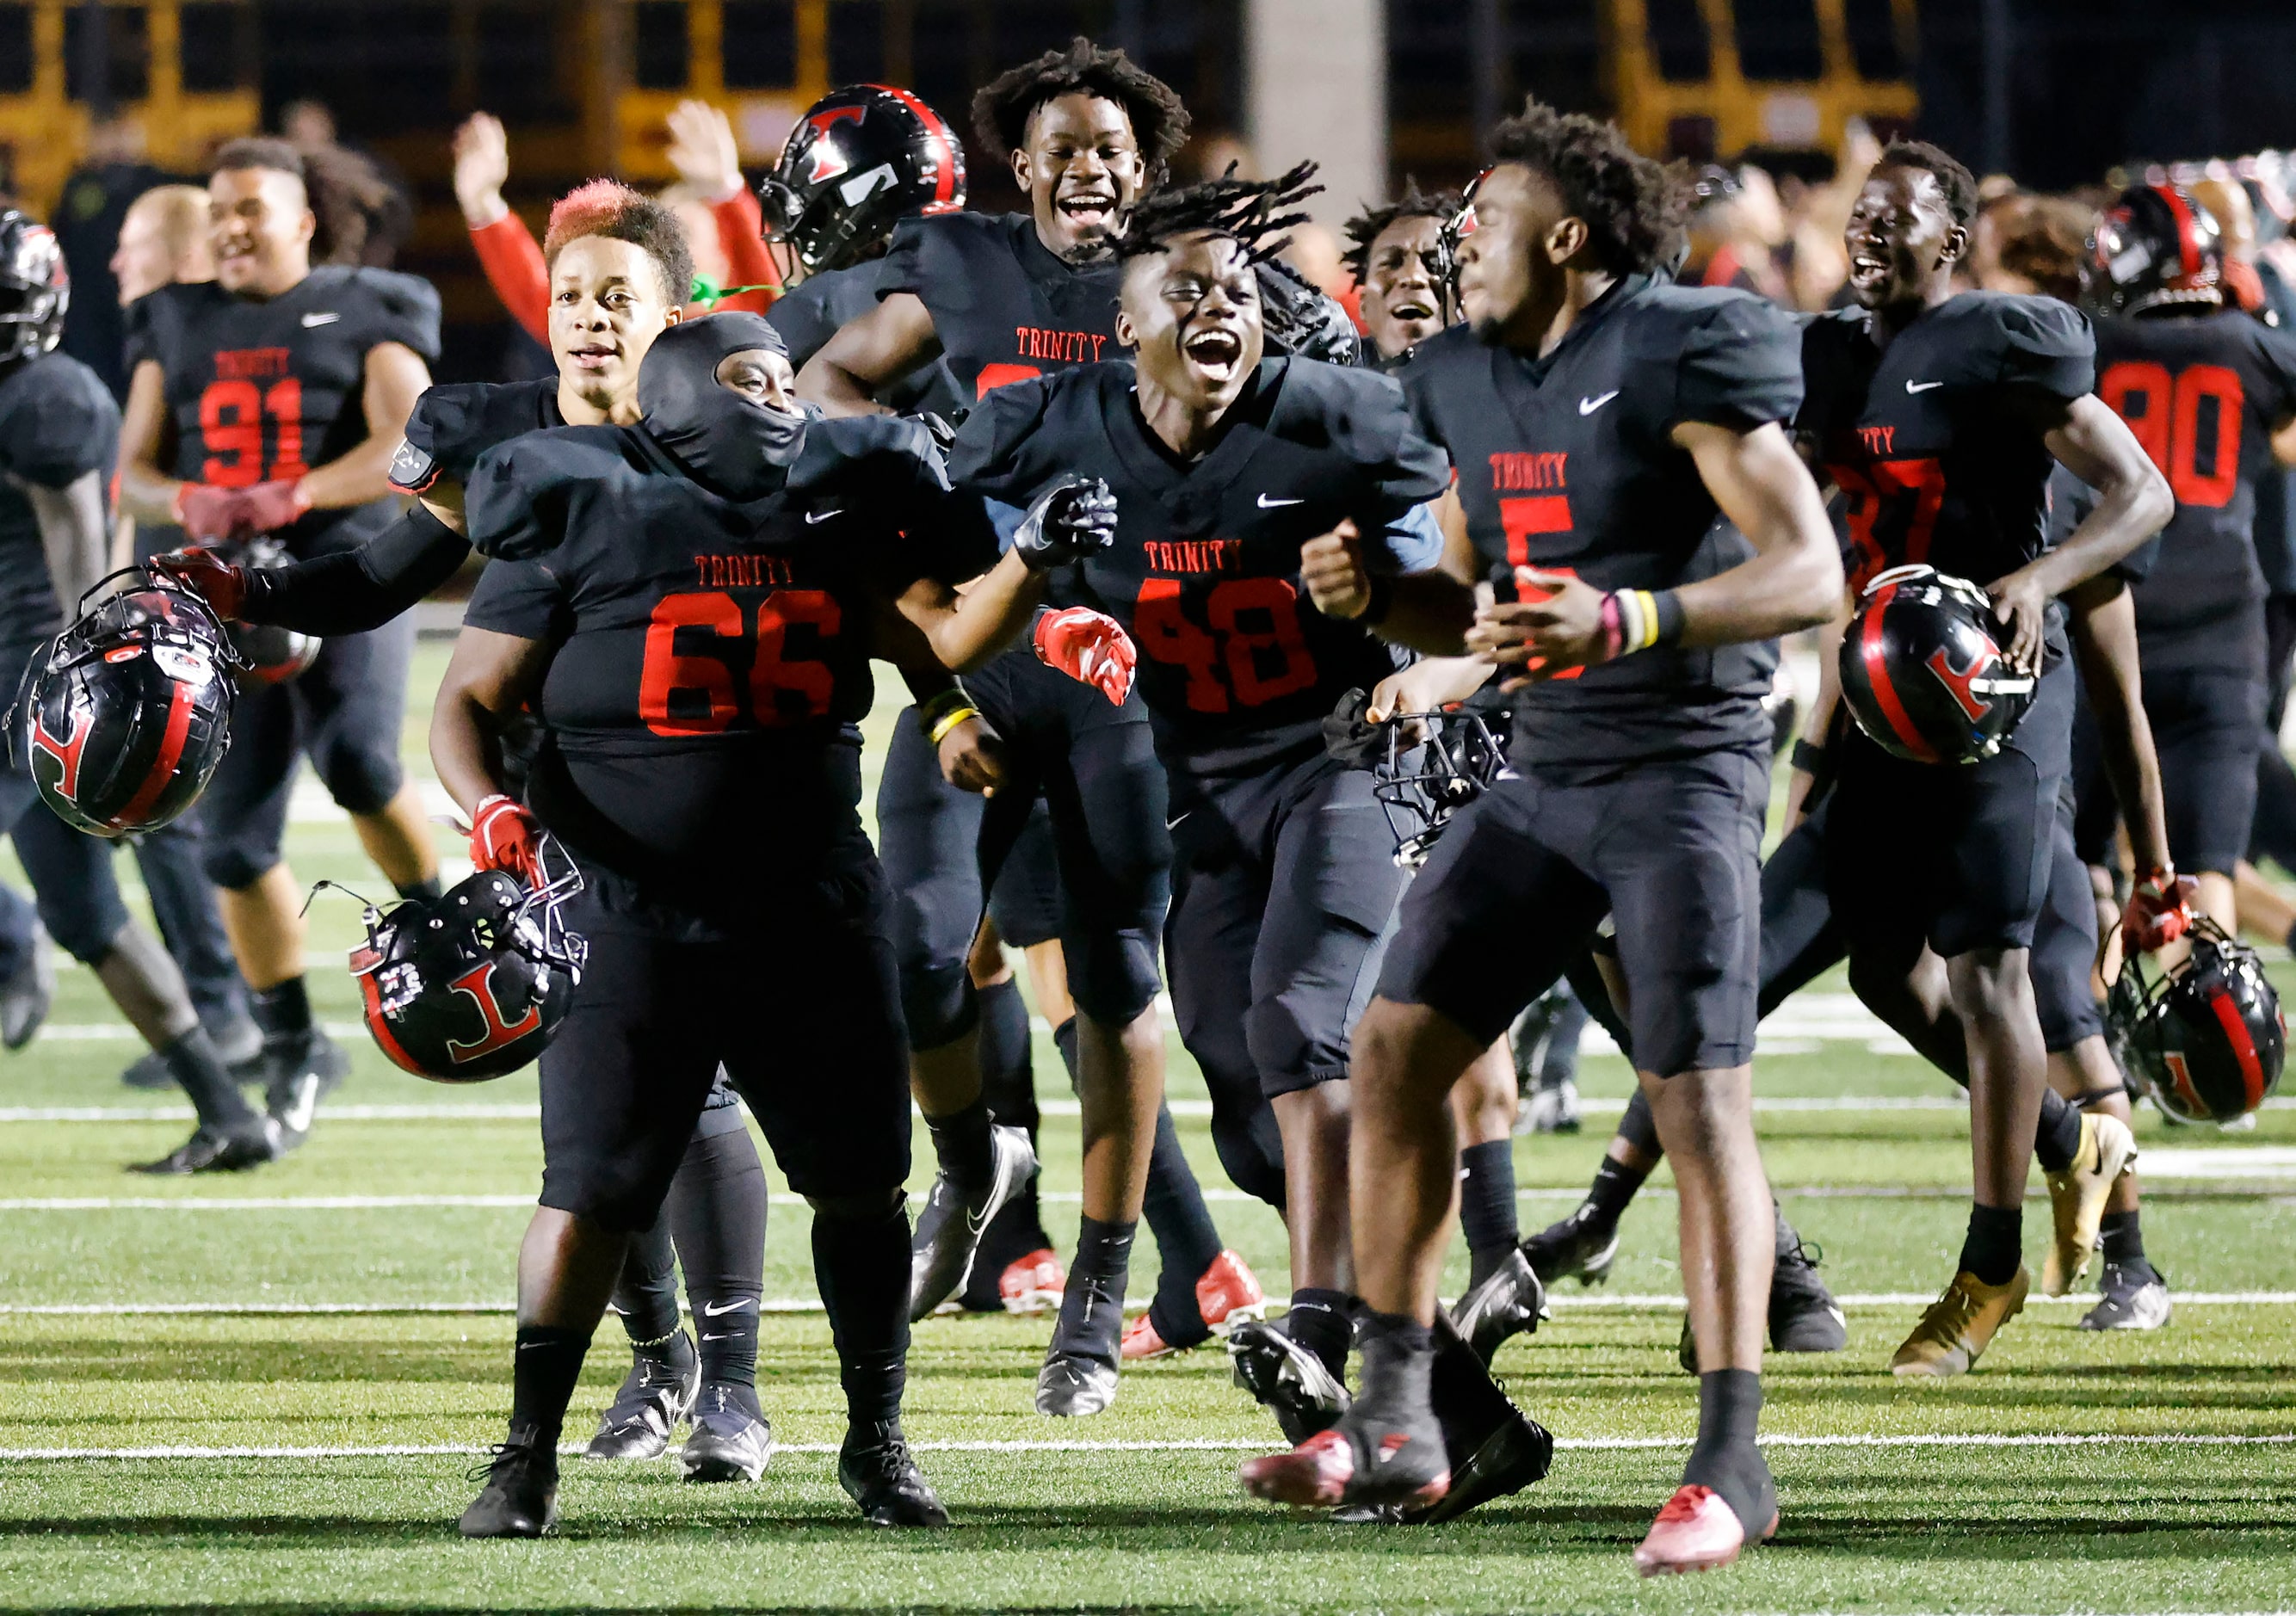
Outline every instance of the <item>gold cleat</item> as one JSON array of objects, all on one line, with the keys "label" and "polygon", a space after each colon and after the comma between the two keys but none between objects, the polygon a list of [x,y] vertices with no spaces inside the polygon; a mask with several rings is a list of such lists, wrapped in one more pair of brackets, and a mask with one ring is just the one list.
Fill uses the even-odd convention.
[{"label": "gold cleat", "polygon": [[2030,1290],[2030,1275],[2021,1266],[2010,1281],[1999,1286],[1987,1286],[1966,1270],[1961,1272],[1926,1313],[1892,1359],[1892,1374],[1901,1377],[1948,1377],[1967,1372],[2008,1319],[2021,1312]]},{"label": "gold cleat", "polygon": [[2044,1266],[2041,1286],[2046,1296],[2065,1295],[2084,1274],[2095,1252],[2104,1208],[2115,1181],[2132,1168],[2136,1156],[2136,1140],[2128,1126],[2107,1113],[2084,1113],[2081,1118],[2080,1142],[2073,1161],[2063,1171],[2046,1174],[2054,1221],[2054,1242]]}]

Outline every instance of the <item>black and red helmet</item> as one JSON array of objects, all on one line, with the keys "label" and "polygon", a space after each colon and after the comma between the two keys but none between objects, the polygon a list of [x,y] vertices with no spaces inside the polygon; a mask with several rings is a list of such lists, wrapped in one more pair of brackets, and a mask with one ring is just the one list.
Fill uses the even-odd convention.
[{"label": "black and red helmet", "polygon": [[1900,759],[1930,763],[1968,764],[1993,756],[2006,742],[2034,699],[2037,679],[2009,664],[2002,648],[2008,636],[1985,594],[1973,584],[1921,564],[1886,570],[1868,584],[1840,650],[1839,667],[1842,692],[1857,726],[1874,742]]},{"label": "black and red helmet", "polygon": [[138,566],[101,579],[82,599],[80,615],[30,667],[10,717],[11,743],[51,809],[75,827],[106,838],[154,829],[176,818],[197,800],[228,749],[237,658],[218,619],[202,598]]},{"label": "black and red helmet", "polygon": [[1324,726],[1326,751],[1336,759],[1355,767],[1369,767],[1374,775],[1373,790],[1396,842],[1394,863],[1406,869],[1418,869],[1458,811],[1480,798],[1506,766],[1505,720],[1500,711],[1479,698],[1437,711],[1396,714],[1387,722],[1372,726],[1362,718],[1366,701],[1360,692],[1350,692]]},{"label": "black and red helmet", "polygon": [[60,245],[52,230],[13,209],[0,209],[0,365],[53,350],[59,343],[70,302],[69,279]]},{"label": "black and red helmet", "polygon": [[2219,222],[2183,187],[2165,182],[2130,186],[2100,218],[2087,242],[2082,275],[2082,300],[2095,310],[2125,316],[2172,302],[2218,305],[2223,300],[2224,262]]},{"label": "black and red helmet", "polygon": [[2164,972],[2148,973],[2139,956],[2128,956],[2108,1002],[2108,1026],[2126,1070],[2166,1115],[2188,1122],[2229,1122],[2257,1110],[2276,1087],[2285,1059],[2285,1027],[2279,1003],[2256,950],[2229,937],[2212,921],[2202,917],[2191,932],[2192,953]]},{"label": "black and red helmet", "polygon": [[[242,663],[237,675],[242,687],[260,687],[289,682],[310,669],[324,644],[320,637],[279,625],[249,623],[234,620],[226,628]],[[250,570],[281,567],[292,561],[283,540],[275,535],[263,535],[237,546],[214,546],[224,558]]]},{"label": "black and red helmet", "polygon": [[365,1021],[378,1046],[393,1063],[416,1076],[444,1083],[472,1083],[504,1076],[534,1062],[554,1036],[567,1013],[587,960],[587,940],[565,928],[562,907],[582,886],[579,874],[570,869],[533,888],[505,871],[477,872],[436,899],[408,899],[365,912],[366,942],[351,952],[350,967],[360,986]]},{"label": "black and red helmet", "polygon": [[945,120],[916,95],[898,87],[865,84],[839,88],[815,103],[797,121],[773,170],[758,187],[768,239],[786,242],[810,274],[841,268],[864,259],[889,238],[900,218],[962,211],[966,195],[963,148]]}]

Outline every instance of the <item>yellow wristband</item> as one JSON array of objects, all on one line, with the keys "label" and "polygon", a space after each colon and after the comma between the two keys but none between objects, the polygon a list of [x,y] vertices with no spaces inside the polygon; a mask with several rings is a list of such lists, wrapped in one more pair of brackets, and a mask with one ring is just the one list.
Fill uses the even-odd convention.
[{"label": "yellow wristband", "polygon": [[1659,619],[1656,600],[1652,592],[1635,589],[1632,593],[1637,607],[1639,636],[1632,649],[1644,649],[1655,644],[1659,637]]},{"label": "yellow wristband", "polygon": [[960,725],[969,719],[979,716],[978,710],[971,705],[961,705],[947,711],[935,721],[929,731],[929,741],[937,747],[947,735]]}]

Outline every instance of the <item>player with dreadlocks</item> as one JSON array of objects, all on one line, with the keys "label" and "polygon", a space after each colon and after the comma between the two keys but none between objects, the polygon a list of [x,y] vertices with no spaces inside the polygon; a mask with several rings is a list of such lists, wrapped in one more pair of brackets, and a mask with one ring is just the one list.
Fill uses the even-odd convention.
[{"label": "player with dreadlocks", "polygon": [[[1006,777],[984,808],[978,842],[981,879],[960,915],[941,916],[925,929],[951,941],[939,963],[904,969],[914,1088],[935,1144],[938,1175],[917,1226],[911,1308],[920,1316],[964,1285],[985,1228],[1034,1166],[1016,1116],[994,1117],[980,1087],[981,1003],[965,966],[983,890],[992,887],[1039,795],[1048,803],[1063,895],[1060,937],[1076,1014],[1062,1048],[1083,1104],[1085,1216],[1062,1316],[1108,1312],[1104,1275],[1122,1276],[1133,1225],[1145,1214],[1163,1258],[1156,1300],[1126,1349],[1130,1357],[1193,1345],[1263,1301],[1256,1278],[1221,1242],[1160,1106],[1164,1046],[1155,1009],[1158,942],[1169,895],[1166,789],[1137,695],[1111,701],[1045,667],[1024,647],[964,677],[963,704],[933,712],[935,740],[976,712],[1001,741]],[[982,89],[972,106],[977,147],[1009,166],[1030,210],[1009,216],[953,212],[901,221],[878,276],[875,310],[841,328],[801,369],[798,391],[833,414],[882,412],[906,381],[939,357],[967,398],[989,398],[1003,385],[1116,357],[1114,233],[1126,212],[1160,181],[1189,125],[1177,94],[1124,55],[1080,40],[1010,70]],[[1037,1388],[1037,1407],[1050,1415],[1098,1413],[1114,1386],[1114,1351],[1106,1362],[1056,1352]],[[1072,632],[1080,614],[1047,611],[1033,634],[1040,651]],[[883,824],[906,827],[912,816],[880,806]]]},{"label": "player with dreadlocks", "polygon": [[[1344,1372],[1352,1324],[1348,1221],[1348,1035],[1376,970],[1402,881],[1369,776],[1327,754],[1322,724],[1348,694],[1374,685],[1397,667],[1397,654],[1365,628],[1310,610],[1300,578],[1301,547],[1335,531],[1359,546],[1386,610],[1411,621],[1440,605],[1466,620],[1449,580],[1431,576],[1443,540],[1423,506],[1447,484],[1444,455],[1412,425],[1400,389],[1376,373],[1267,352],[1257,262],[1281,250],[1314,170],[1306,164],[1270,182],[1223,178],[1140,201],[1115,244],[1120,267],[1116,340],[1133,356],[997,390],[959,431],[951,475],[1009,504],[1052,484],[1064,464],[1107,481],[1120,513],[1117,546],[1076,569],[1085,596],[1127,625],[1140,649],[1140,685],[1171,792],[1175,894],[1165,938],[1177,1021],[1213,1095],[1216,1136],[1238,1185],[1267,1195],[1287,1217],[1294,1289],[1285,1325],[1243,1324],[1228,1339],[1237,1374],[1298,1441],[1329,1425],[1346,1407]],[[1494,1490],[1512,1490],[1544,1470],[1536,1431],[1484,1406],[1477,1435],[1533,1460]],[[1113,1308],[1103,1320],[1066,1308],[1053,1352],[1099,1362],[1114,1333]],[[1239,1161],[1230,1151],[1273,1134],[1281,1157]]]}]

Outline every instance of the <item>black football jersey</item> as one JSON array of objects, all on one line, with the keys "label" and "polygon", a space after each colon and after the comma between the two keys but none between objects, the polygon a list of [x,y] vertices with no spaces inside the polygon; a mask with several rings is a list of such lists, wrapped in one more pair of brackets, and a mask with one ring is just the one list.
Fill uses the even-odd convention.
[{"label": "black football jersey", "polygon": [[62,490],[92,472],[99,473],[108,491],[119,449],[121,414],[95,372],[62,353],[49,353],[0,368],[0,642],[15,643],[53,636],[63,627],[62,609],[50,575],[37,516],[25,485]]},{"label": "black football jersey", "polygon": [[906,291],[920,298],[931,312],[947,365],[964,398],[975,401],[997,387],[1074,365],[1116,360],[1115,314],[1121,272],[1112,261],[1072,267],[1044,246],[1030,216],[957,213],[902,220],[881,269],[877,296]]},{"label": "black football jersey", "polygon": [[467,483],[480,456],[488,449],[528,432],[567,425],[558,405],[558,380],[548,377],[512,382],[433,384],[417,399],[388,475],[393,488],[417,496],[442,482]]},{"label": "black football jersey", "polygon": [[1062,477],[1095,474],[1108,480],[1119,509],[1115,549],[1079,566],[1081,597],[1124,623],[1138,648],[1137,678],[1168,766],[1206,774],[1249,774],[1320,743],[1320,722],[1349,687],[1370,687],[1400,665],[1396,651],[1361,627],[1316,611],[1300,580],[1300,546],[1351,518],[1363,531],[1371,564],[1391,572],[1424,570],[1440,561],[1441,535],[1420,507],[1447,486],[1448,463],[1416,430],[1396,383],[1369,372],[1295,358],[1267,358],[1210,453],[1181,464],[1144,424],[1134,402],[1134,366],[1128,361],[1100,365],[998,390],[973,411],[952,451],[951,473],[962,485],[1017,506]]},{"label": "black football jersey", "polygon": [[2096,325],[2097,392],[2128,422],[2177,496],[2177,513],[2159,536],[2150,573],[2136,587],[2135,601],[2144,666],[2151,670],[2211,667],[2260,670],[2265,654],[2264,599],[2267,589],[2253,540],[2259,478],[2273,469],[2270,432],[2296,412],[2296,342],[2241,312],[2102,319]]},{"label": "black football jersey", "polygon": [[[1581,314],[1551,353],[1538,359],[1483,342],[1456,325],[1425,341],[1401,380],[1425,433],[1449,451],[1472,540],[1486,564],[1567,571],[1602,589],[1668,590],[1733,565],[1734,553],[1710,539],[1718,512],[1691,457],[1669,435],[1685,421],[1745,430],[1791,419],[1802,399],[1795,329],[1787,316],[1763,300],[1730,290],[1680,288],[1642,275],[1627,279]],[[1767,648],[1739,646],[1708,649],[1656,647],[1529,686],[1515,695],[1516,733],[1510,754],[1517,769],[1601,767],[1766,742]]]},{"label": "black football jersey", "polygon": [[1853,589],[1890,567],[1920,562],[1983,586],[2039,556],[2047,545],[2048,481],[2054,462],[2041,438],[2013,413],[2011,398],[2021,389],[2070,401],[2093,390],[2095,341],[2081,313],[2054,299],[1972,291],[1924,312],[1883,348],[1875,346],[1868,312],[1855,308],[1813,318],[1803,330],[1802,354],[1806,394],[1795,430],[1815,447],[1816,460],[1843,494],[1850,543],[1844,560]]},{"label": "black football jersey", "polygon": [[[368,436],[363,405],[365,355],[381,342],[402,343],[430,365],[439,357],[440,314],[437,294],[428,283],[413,276],[373,268],[322,267],[280,297],[266,300],[236,297],[214,283],[166,285],[127,309],[128,367],[150,358],[161,366],[176,443],[174,476],[228,488],[295,478],[344,454]],[[295,554],[355,542],[354,534],[329,535],[358,511],[313,510],[283,532]]]},{"label": "black football jersey", "polygon": [[527,788],[535,812],[580,856],[636,883],[670,910],[735,921],[758,892],[818,877],[829,848],[859,834],[858,720],[871,707],[872,619],[880,600],[932,571],[939,545],[963,535],[970,512],[977,543],[995,544],[978,503],[955,499],[923,428],[892,417],[816,421],[785,489],[761,501],[729,503],[683,476],[638,428],[566,427],[521,436],[484,454],[467,486],[466,508],[475,545],[492,556],[465,614],[468,626],[550,643],[555,652],[535,706],[547,735]]},{"label": "black football jersey", "polygon": [[[892,260],[881,257],[846,268],[812,275],[778,299],[765,316],[788,345],[791,365],[800,369],[839,329],[873,309]],[[900,414],[928,412],[947,416],[962,412],[972,401],[972,394],[960,390],[945,358],[937,360],[886,391],[880,401]]]}]

